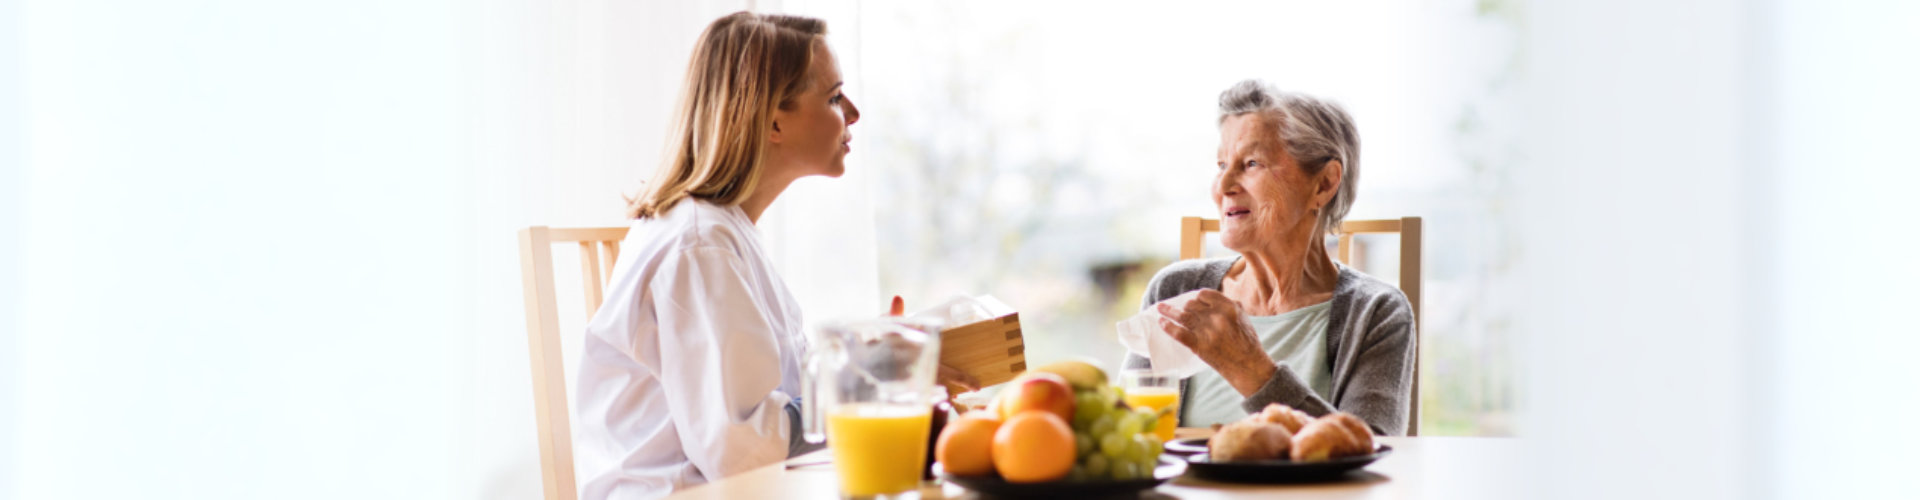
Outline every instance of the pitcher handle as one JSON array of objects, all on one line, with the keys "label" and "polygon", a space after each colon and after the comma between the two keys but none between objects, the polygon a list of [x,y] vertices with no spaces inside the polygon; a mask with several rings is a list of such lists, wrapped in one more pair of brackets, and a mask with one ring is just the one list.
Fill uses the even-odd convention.
[{"label": "pitcher handle", "polygon": [[814,444],[824,443],[826,439],[825,425],[823,411],[829,402],[822,399],[819,393],[817,380],[821,378],[820,369],[821,362],[817,356],[809,356],[804,367],[802,379],[802,405],[801,412],[803,424],[803,437],[806,442]]}]

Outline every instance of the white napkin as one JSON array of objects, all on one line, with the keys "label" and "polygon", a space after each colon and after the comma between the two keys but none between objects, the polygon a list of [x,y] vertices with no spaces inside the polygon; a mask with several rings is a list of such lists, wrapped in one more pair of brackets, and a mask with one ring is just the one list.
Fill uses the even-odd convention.
[{"label": "white napkin", "polygon": [[[1164,332],[1159,325],[1159,320],[1165,316],[1159,314],[1157,304],[1125,320],[1116,323],[1119,339],[1123,346],[1132,353],[1146,357],[1150,361],[1154,372],[1168,373],[1180,378],[1188,377],[1207,369],[1208,365],[1183,344]],[[1197,294],[1197,290],[1170,298],[1159,303],[1182,307]]]}]

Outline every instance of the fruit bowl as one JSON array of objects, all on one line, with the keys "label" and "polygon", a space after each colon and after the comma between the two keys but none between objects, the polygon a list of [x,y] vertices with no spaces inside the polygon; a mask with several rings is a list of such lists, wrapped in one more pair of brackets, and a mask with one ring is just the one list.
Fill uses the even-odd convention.
[{"label": "fruit bowl", "polygon": [[934,473],[944,480],[985,496],[1024,498],[1081,498],[1130,495],[1154,488],[1185,472],[1188,463],[1176,457],[1160,456],[1151,478],[1124,480],[1103,479],[1078,481],[1069,479],[1032,483],[1013,483],[1005,481],[997,474],[962,476],[949,474],[938,464],[934,464]]}]

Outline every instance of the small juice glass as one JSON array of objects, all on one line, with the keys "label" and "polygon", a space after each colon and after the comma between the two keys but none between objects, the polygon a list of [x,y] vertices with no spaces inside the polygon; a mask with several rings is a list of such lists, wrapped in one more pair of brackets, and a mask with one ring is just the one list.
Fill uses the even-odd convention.
[{"label": "small juice glass", "polygon": [[1173,408],[1172,412],[1159,420],[1155,432],[1163,442],[1170,442],[1174,437],[1179,411],[1179,380],[1170,374],[1158,373],[1151,370],[1134,369],[1121,372],[1121,384],[1125,394],[1124,400],[1130,407],[1147,407],[1157,411],[1169,407]]},{"label": "small juice glass", "polygon": [[834,464],[841,477],[841,492],[847,498],[875,498],[917,490],[923,477],[925,452],[931,425],[931,413],[927,407],[858,403],[841,405],[828,415],[828,431]]}]

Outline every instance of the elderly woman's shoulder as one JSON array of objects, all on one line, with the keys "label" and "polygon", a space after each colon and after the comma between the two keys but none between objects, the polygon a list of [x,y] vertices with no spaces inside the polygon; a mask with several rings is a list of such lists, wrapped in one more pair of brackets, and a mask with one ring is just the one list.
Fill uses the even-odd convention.
[{"label": "elderly woman's shoulder", "polygon": [[1210,259],[1192,259],[1177,261],[1159,270],[1150,281],[1146,291],[1150,302],[1156,302],[1185,292],[1202,288],[1217,288],[1234,262],[1234,257],[1221,257]]},{"label": "elderly woman's shoulder", "polygon": [[1411,312],[1411,305],[1403,291],[1394,285],[1341,263],[1341,275],[1335,290],[1335,296],[1343,296],[1352,303],[1361,304],[1368,304],[1376,308],[1383,307]]}]

